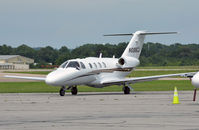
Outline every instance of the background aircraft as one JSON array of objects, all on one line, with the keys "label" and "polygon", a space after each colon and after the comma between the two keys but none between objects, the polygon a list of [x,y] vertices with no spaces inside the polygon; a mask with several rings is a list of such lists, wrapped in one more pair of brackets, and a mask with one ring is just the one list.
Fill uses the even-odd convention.
[{"label": "background aircraft", "polygon": [[194,92],[193,101],[197,100],[196,99],[196,92],[198,87],[199,89],[199,72],[197,72],[197,73],[192,76],[193,75],[188,76],[190,79],[193,86],[195,87]]},{"label": "background aircraft", "polygon": [[116,34],[104,35],[107,36],[124,36],[128,35],[132,36],[131,40],[120,58],[102,58],[102,54],[98,57],[90,57],[82,59],[72,59],[67,61],[60,65],[60,67],[48,74],[46,78],[36,77],[9,76],[8,75],[4,77],[17,78],[45,81],[47,85],[57,86],[61,86],[60,92],[60,96],[64,96],[66,90],[71,90],[72,95],[76,95],[78,91],[77,85],[85,85],[93,87],[100,88],[112,85],[122,85],[123,87],[124,94],[129,94],[131,89],[130,84],[134,84],[134,83],[147,81],[156,80],[160,78],[176,76],[183,76],[190,75],[190,73],[185,73],[173,74],[153,76],[140,77],[124,78],[129,74],[140,64],[139,57],[144,43],[145,35],[166,34],[174,34],[177,32],[151,32],[141,31],[137,31],[132,34]]}]

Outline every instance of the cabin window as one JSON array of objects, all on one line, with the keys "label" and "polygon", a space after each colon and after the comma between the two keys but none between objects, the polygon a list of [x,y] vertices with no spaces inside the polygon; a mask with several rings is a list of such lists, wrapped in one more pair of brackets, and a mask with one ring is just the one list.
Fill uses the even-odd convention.
[{"label": "cabin window", "polygon": [[91,63],[90,62],[89,65],[91,69],[92,67]]},{"label": "cabin window", "polygon": [[62,63],[59,68],[65,68],[68,63],[68,61],[67,61],[63,63]]},{"label": "cabin window", "polygon": [[106,67],[106,65],[103,61],[102,63],[104,67],[105,69]]},{"label": "cabin window", "polygon": [[95,67],[96,69],[97,67],[96,63],[93,63]]},{"label": "cabin window", "polygon": [[85,69],[86,68],[84,64],[81,62],[80,62],[82,70],[83,69]]},{"label": "cabin window", "polygon": [[102,67],[102,66],[98,61],[98,63],[100,67],[101,69]]}]

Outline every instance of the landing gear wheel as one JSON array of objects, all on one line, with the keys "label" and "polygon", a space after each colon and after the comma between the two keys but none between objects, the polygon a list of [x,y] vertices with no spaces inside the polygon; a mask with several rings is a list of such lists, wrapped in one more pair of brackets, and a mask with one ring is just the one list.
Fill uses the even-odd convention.
[{"label": "landing gear wheel", "polygon": [[65,89],[63,88],[61,88],[59,92],[60,96],[64,96],[65,94]]},{"label": "landing gear wheel", "polygon": [[124,86],[126,87],[123,87],[124,94],[130,94],[130,88],[128,86]]},{"label": "landing gear wheel", "polygon": [[72,87],[71,90],[72,95],[77,95],[78,91],[77,87]]}]

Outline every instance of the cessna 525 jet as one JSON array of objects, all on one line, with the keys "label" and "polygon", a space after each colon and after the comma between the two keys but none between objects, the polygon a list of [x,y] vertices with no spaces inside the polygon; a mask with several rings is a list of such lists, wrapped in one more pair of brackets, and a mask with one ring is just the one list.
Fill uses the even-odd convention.
[{"label": "cessna 525 jet", "polygon": [[185,76],[189,74],[189,73],[170,74],[166,75],[150,76],[142,77],[138,77],[124,78],[129,74],[140,64],[139,57],[143,46],[144,40],[146,35],[165,34],[174,34],[177,32],[153,32],[139,31],[134,32],[136,33],[126,34],[117,34],[103,35],[106,36],[124,36],[128,35],[133,36],[120,58],[102,58],[102,56],[98,57],[90,57],[82,59],[73,59],[66,61],[62,64],[55,70],[48,74],[45,78],[39,77],[33,77],[11,76],[6,76],[4,77],[27,79],[45,81],[47,85],[57,86],[61,86],[60,92],[60,96],[64,96],[66,90],[71,90],[72,95],[76,95],[78,91],[77,85],[86,85],[92,87],[100,88],[112,85],[123,85],[124,94],[129,94],[131,89],[130,84],[135,84],[133,83],[155,80],[161,78],[167,77],[178,76]]}]

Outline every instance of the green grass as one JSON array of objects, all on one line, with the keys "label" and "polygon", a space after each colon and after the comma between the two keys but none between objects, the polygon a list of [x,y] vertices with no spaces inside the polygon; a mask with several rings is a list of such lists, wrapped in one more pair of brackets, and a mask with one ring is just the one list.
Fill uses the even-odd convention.
[{"label": "green grass", "polygon": [[[0,93],[50,93],[54,92],[58,93],[60,87],[55,87],[46,85],[44,82],[0,82]],[[175,85],[178,89],[179,90],[193,90],[193,86],[191,85],[190,81],[186,80],[174,81],[176,80],[171,80],[167,81],[154,81],[138,83],[134,84],[133,87],[135,91],[173,91]],[[118,92],[122,91],[122,86],[113,86],[102,88],[93,88],[85,86],[78,86],[79,93],[80,92]]]}]

